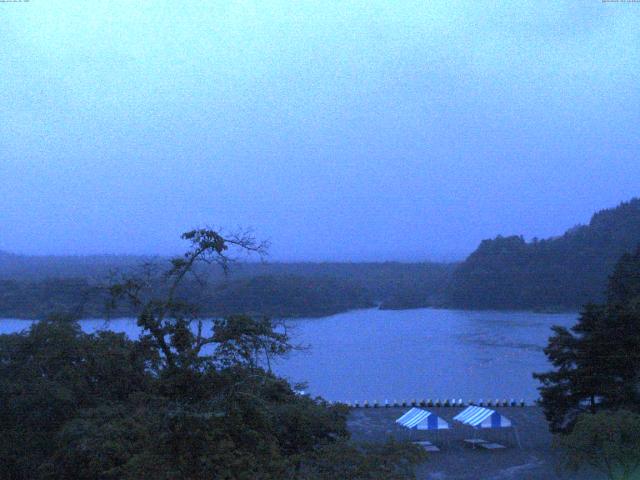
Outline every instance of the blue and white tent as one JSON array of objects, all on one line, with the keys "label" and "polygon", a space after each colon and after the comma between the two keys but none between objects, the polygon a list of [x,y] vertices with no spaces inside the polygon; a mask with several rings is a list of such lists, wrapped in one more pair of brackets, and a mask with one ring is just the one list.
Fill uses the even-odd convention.
[{"label": "blue and white tent", "polygon": [[482,407],[474,406],[470,406],[454,417],[455,420],[475,428],[503,428],[512,427],[512,422],[498,412],[494,410]]},{"label": "blue and white tent", "polygon": [[425,410],[417,408],[412,408],[395,421],[397,423],[409,429],[426,430],[440,430],[449,429],[449,424],[437,415]]}]

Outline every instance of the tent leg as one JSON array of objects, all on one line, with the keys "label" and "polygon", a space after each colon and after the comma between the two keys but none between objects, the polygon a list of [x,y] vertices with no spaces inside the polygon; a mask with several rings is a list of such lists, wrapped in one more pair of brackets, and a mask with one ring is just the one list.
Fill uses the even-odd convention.
[{"label": "tent leg", "polygon": [[519,449],[522,450],[522,448],[518,433],[517,429],[514,425],[513,429],[514,431],[514,435],[516,439]]}]

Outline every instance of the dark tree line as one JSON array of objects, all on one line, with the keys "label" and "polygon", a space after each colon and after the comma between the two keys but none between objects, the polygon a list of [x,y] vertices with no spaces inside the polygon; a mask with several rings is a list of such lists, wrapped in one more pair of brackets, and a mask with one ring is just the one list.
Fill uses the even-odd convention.
[{"label": "dark tree line", "polygon": [[[397,309],[437,306],[476,309],[519,309],[574,310],[591,301],[602,301],[607,278],[620,255],[633,249],[640,240],[640,199],[633,199],[614,208],[596,212],[588,225],[574,227],[559,237],[528,242],[521,236],[499,237],[485,241],[461,264],[415,263],[237,263],[228,277],[203,270],[198,272],[208,283],[207,289],[197,282],[184,282],[182,294],[192,293],[192,300],[200,305],[204,316],[226,315],[228,305],[244,304],[251,312],[282,317],[319,316],[380,304],[382,308]],[[81,311],[84,317],[103,317],[105,296],[94,289],[114,267],[132,275],[139,257],[96,256],[92,257],[25,257],[0,253],[0,317],[39,318],[51,311]],[[164,258],[146,258],[147,263],[162,270],[169,261]],[[117,315],[131,315],[131,310],[121,306]]]},{"label": "dark tree line", "polygon": [[[209,281],[201,283],[194,279],[188,279],[180,288],[181,296],[198,305],[198,314],[204,317],[219,317],[242,311],[251,314],[280,318],[325,316],[358,308],[370,308],[376,305],[373,298],[361,285],[349,280],[323,277],[282,276],[264,276],[213,283]],[[0,318],[18,318],[37,319],[46,317],[51,311],[89,318],[136,316],[135,308],[127,304],[120,304],[107,308],[110,298],[107,283],[91,283],[86,279],[57,279],[34,282],[24,282],[13,280],[0,281]],[[149,280],[150,287],[162,290],[162,279],[157,274]]]},{"label": "dark tree line", "polygon": [[574,227],[559,237],[527,242],[520,236],[501,237],[484,241],[454,272],[449,290],[448,305],[460,308],[489,309],[571,309],[578,308],[591,301],[602,301],[608,275],[621,255],[634,249],[640,240],[640,199],[635,198],[614,208],[595,213],[588,225]]},{"label": "dark tree line", "polygon": [[[180,294],[192,303],[199,305],[199,313],[206,317],[224,316],[238,311],[274,317],[307,317],[324,316],[360,308],[370,308],[381,302],[384,308],[415,308],[441,303],[452,266],[433,264],[257,264],[240,263],[235,265],[227,277],[209,271],[199,266],[196,270],[199,277],[187,278],[180,286]],[[100,278],[80,277],[26,279],[14,278],[0,280],[0,318],[43,318],[51,312],[59,312],[87,318],[100,318],[107,314],[105,305],[109,299],[107,273]],[[150,274],[149,284],[158,290],[162,289],[162,280],[158,275],[166,268],[171,268],[169,261],[145,263],[146,272],[141,272],[139,267],[129,266],[120,270],[127,276]],[[112,316],[134,316],[136,311],[127,304],[119,304],[108,313]]]},{"label": "dark tree line", "polygon": [[551,430],[555,432],[566,432],[571,430],[580,414],[625,409],[632,411],[640,411],[640,247],[632,254],[625,254],[619,260],[610,276],[604,304],[587,304],[583,309],[577,324],[569,329],[556,326],[545,352],[554,367],[552,371],[533,375],[541,382],[540,393],[545,414],[550,423]]}]

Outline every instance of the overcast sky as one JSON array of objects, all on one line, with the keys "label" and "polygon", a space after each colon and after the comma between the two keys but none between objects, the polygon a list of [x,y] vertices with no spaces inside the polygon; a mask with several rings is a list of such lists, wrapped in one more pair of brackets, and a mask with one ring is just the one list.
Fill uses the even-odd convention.
[{"label": "overcast sky", "polygon": [[547,237],[589,220],[591,213],[640,194],[640,4],[573,1],[288,2],[82,1],[32,0],[26,3],[0,3],[0,249],[28,254],[173,253],[183,250],[178,234],[195,226],[252,227],[259,238],[270,240],[272,260],[414,260],[462,258],[483,239],[502,234]]}]

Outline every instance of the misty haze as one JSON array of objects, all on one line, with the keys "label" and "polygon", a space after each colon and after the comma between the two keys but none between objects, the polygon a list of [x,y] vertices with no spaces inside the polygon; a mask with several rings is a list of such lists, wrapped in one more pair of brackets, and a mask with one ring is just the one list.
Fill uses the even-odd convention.
[{"label": "misty haze", "polygon": [[157,2],[0,1],[0,96],[0,480],[357,479],[633,479],[640,474],[640,3],[631,1],[413,2]]}]

